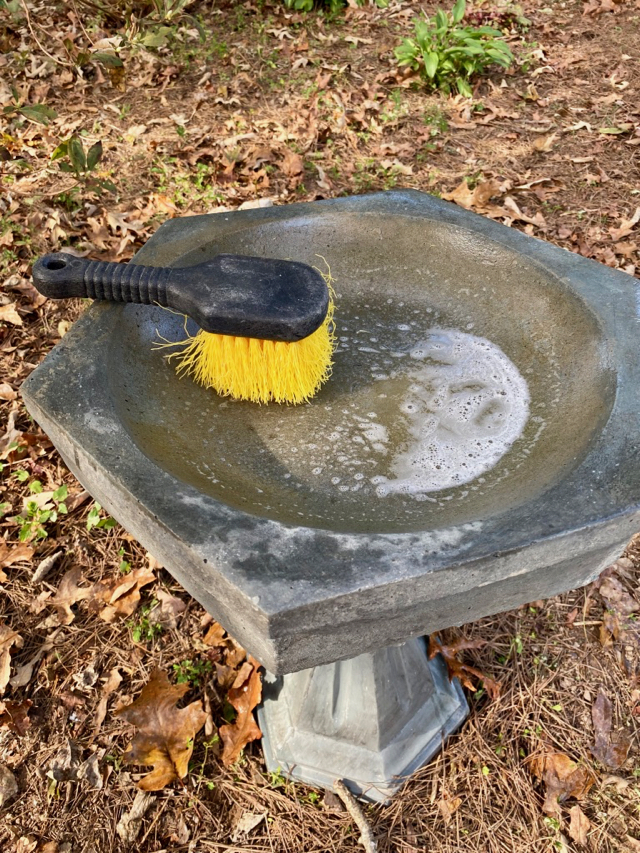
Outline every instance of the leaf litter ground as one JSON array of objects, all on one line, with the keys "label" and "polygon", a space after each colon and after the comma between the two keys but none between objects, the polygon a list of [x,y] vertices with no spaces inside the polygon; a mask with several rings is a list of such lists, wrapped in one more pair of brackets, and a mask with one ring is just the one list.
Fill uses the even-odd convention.
[{"label": "leaf litter ground", "polygon": [[[0,790],[0,848],[11,853],[106,853],[110,851],[357,851],[359,832],[337,798],[266,773],[250,710],[258,699],[257,666],[123,529],[109,525],[19,403],[19,384],[67,330],[84,306],[45,302],[29,283],[30,264],[38,254],[63,247],[106,260],[128,260],[166,217],[269,203],[281,204],[398,187],[420,188],[634,275],[638,267],[640,103],[640,11],[635,0],[523,4],[531,28],[509,35],[519,65],[478,84],[472,100],[431,95],[395,66],[391,50],[410,29],[418,3],[350,9],[336,19],[289,13],[276,4],[191,4],[208,31],[204,45],[194,27],[177,28],[175,41],[160,49],[123,51],[124,71],[89,62],[79,74],[72,58],[118,34],[91,19],[82,5],[34,2],[0,9],[0,103],[24,105],[44,104],[58,114],[47,126],[13,114],[0,129],[0,413]],[[438,758],[418,772],[389,806],[365,809],[381,850],[395,853],[483,851],[639,851],[640,847],[638,733],[640,710],[638,604],[640,542],[633,542],[626,556],[589,587],[432,637],[468,686],[472,715]],[[55,148],[76,133],[87,150],[101,140],[104,154],[93,173],[79,180],[48,160]],[[154,766],[167,785],[147,793],[136,787]],[[167,726],[172,701],[185,710]],[[113,181],[115,193],[97,183]]]}]

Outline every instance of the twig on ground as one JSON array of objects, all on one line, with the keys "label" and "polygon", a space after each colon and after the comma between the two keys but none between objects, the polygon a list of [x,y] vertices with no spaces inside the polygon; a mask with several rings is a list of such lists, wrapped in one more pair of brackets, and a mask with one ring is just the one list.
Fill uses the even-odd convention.
[{"label": "twig on ground", "polygon": [[353,795],[347,788],[342,780],[335,780],[333,787],[335,792],[344,804],[348,812],[356,824],[361,833],[360,842],[365,849],[366,853],[376,853],[377,849],[377,843],[375,839],[371,828],[364,814],[362,808]]}]

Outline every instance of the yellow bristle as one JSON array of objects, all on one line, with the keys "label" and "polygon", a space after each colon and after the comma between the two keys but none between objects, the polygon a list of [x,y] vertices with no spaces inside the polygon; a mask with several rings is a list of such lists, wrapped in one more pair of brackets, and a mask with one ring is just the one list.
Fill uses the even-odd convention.
[{"label": "yellow bristle", "polygon": [[[180,343],[185,347],[180,352],[172,354],[178,359],[177,374],[188,374],[200,384],[213,389],[220,395],[260,403],[272,402],[298,404],[309,401],[330,376],[335,339],[333,327],[333,298],[331,298],[327,315],[322,325],[308,337],[294,343],[278,342],[209,333],[202,330]],[[329,276],[326,277],[333,297]]]}]

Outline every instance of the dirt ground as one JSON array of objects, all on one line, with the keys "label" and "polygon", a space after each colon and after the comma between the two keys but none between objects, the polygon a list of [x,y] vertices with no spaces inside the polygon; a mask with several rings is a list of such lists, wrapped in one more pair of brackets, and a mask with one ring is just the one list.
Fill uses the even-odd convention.
[{"label": "dirt ground", "polygon": [[[66,3],[6,0],[0,4],[0,460],[0,850],[7,853],[104,853],[108,851],[362,851],[358,829],[338,798],[265,772],[259,740],[250,741],[235,763],[225,762],[224,726],[239,727],[231,685],[252,670],[240,649],[138,544],[93,504],[22,407],[20,384],[65,332],[84,306],[44,301],[30,284],[31,263],[39,254],[62,248],[105,260],[128,260],[165,218],[241,207],[264,198],[279,205],[405,186],[425,190],[630,274],[637,275],[640,210],[640,4],[637,0],[570,2],[477,3],[475,11],[496,13],[517,58],[513,68],[478,80],[471,99],[428,92],[416,77],[398,69],[392,53],[422,6],[410,1],[350,8],[334,16],[288,11],[280,2],[193,2],[160,27],[153,4],[132,3],[134,18],[117,16],[126,3],[111,3],[107,15],[91,0]],[[481,674],[468,674],[471,715],[438,758],[417,773],[389,805],[364,807],[381,853],[640,851],[640,803],[638,634],[640,541],[590,587],[443,633],[453,657]],[[188,689],[185,701],[204,709],[186,776],[136,801],[142,768],[124,759],[134,728],[114,711],[134,701],[157,668]],[[103,153],[93,168],[72,169],[79,139],[84,152]],[[138,821],[128,819],[134,800],[142,809]]]}]

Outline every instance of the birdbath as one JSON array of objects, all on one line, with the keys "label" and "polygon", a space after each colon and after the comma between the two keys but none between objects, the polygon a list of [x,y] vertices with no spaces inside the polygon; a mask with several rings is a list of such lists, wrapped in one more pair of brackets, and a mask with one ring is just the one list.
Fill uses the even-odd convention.
[{"label": "birdbath", "polygon": [[223,252],[297,260],[330,269],[335,282],[337,348],[332,378],[309,405],[294,407],[230,401],[177,376],[154,341],[184,339],[183,318],[157,307],[94,303],[23,385],[25,403],[80,481],[267,670],[261,723],[268,766],[313,784],[330,785],[337,776],[368,799],[387,800],[405,777],[431,757],[468,712],[458,684],[449,682],[438,660],[427,662],[422,636],[588,583],[616,558],[638,527],[640,490],[640,372],[637,354],[640,302],[637,280],[417,191],[396,191],[358,197],[169,220],[138,253],[134,264],[190,266]]}]

